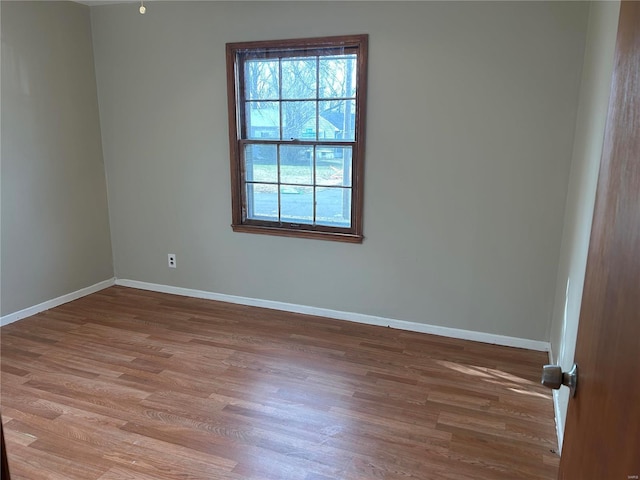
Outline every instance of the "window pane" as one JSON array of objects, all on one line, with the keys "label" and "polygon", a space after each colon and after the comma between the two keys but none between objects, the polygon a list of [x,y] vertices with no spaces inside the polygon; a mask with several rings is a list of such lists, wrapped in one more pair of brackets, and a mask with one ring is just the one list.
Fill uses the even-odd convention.
[{"label": "window pane", "polygon": [[281,213],[281,221],[285,222],[313,224],[313,187],[303,187],[287,185],[280,185],[280,191]]},{"label": "window pane", "polygon": [[280,102],[246,102],[246,138],[251,139],[280,139]]},{"label": "window pane", "polygon": [[247,217],[249,219],[274,221],[278,221],[278,186],[258,183],[246,183],[246,195]]},{"label": "window pane", "polygon": [[316,57],[304,57],[300,58],[284,58],[281,63],[282,73],[282,99],[301,99],[316,98]]},{"label": "window pane", "polygon": [[309,185],[313,183],[313,170],[312,166],[313,162],[313,147],[309,146],[300,146],[282,145],[280,148],[280,182],[291,184],[304,184]]},{"label": "window pane", "polygon": [[355,141],[355,100],[336,100],[334,101],[320,101],[318,106],[319,110],[320,119],[319,138],[328,140],[333,139]]},{"label": "window pane", "polygon": [[315,150],[316,158],[315,166],[316,170],[316,185],[346,186],[351,186],[352,172],[352,147],[336,147],[329,145],[318,145]]},{"label": "window pane", "polygon": [[354,99],[356,90],[356,80],[357,66],[355,54],[350,56],[332,57],[320,57],[319,64],[319,97],[324,98],[349,97]]},{"label": "window pane", "polygon": [[326,226],[347,227],[351,227],[351,188],[316,187],[316,224]]},{"label": "window pane", "polygon": [[245,164],[245,180],[259,182],[272,182],[276,183],[278,181],[277,162],[277,149],[276,145],[246,145],[244,158]]},{"label": "window pane", "polygon": [[304,101],[290,102],[282,102],[283,116],[283,139],[294,139],[298,140],[303,139],[307,139],[316,140],[316,101]]},{"label": "window pane", "polygon": [[270,99],[274,100],[279,98],[279,85],[278,60],[248,60],[245,64],[245,97],[252,100],[266,100]]}]

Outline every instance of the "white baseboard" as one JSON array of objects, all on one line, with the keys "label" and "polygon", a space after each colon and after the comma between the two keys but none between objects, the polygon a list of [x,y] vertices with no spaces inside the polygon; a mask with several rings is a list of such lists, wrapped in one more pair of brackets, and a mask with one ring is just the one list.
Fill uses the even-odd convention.
[{"label": "white baseboard", "polygon": [[553,399],[553,403],[554,409],[556,430],[558,443],[558,454],[560,454],[562,450],[563,440],[564,426],[560,415],[559,392],[558,390],[552,390]]},{"label": "white baseboard", "polygon": [[[0,317],[0,327],[107,288],[115,284],[127,287],[225,302],[325,317],[371,325],[390,327],[403,330],[500,345],[540,351],[550,351],[550,342],[526,339],[433,325],[351,312],[346,312],[323,308],[217,293],[132,280],[112,278],[93,285],[22,310]],[[558,411],[556,407],[556,423],[558,427]],[[561,446],[561,437],[559,433],[559,443]],[[554,406],[557,398],[554,394]]]},{"label": "white baseboard", "polygon": [[98,283],[44,302],[34,306],[0,317],[0,326],[4,326],[19,320],[72,301],[109,287],[115,284],[115,278],[112,278]]},{"label": "white baseboard", "polygon": [[275,301],[251,298],[210,292],[124,279],[116,279],[116,285],[184,296],[207,299],[237,304],[260,307],[290,312],[319,316],[365,324],[389,327],[404,330],[437,335],[448,337],[540,351],[547,351],[551,348],[549,342],[526,339],[433,325],[350,312],[347,312]]},{"label": "white baseboard", "polygon": [[[553,390],[552,395],[556,430],[558,446],[558,453],[559,455],[562,449],[564,427],[560,413],[559,396],[559,390]],[[553,354],[552,348],[550,347],[548,352],[549,360],[548,364],[554,364],[558,363]]]}]

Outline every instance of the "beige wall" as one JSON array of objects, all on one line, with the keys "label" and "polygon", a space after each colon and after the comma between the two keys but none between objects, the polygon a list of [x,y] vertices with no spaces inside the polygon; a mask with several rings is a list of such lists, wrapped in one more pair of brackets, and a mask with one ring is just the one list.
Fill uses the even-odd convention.
[{"label": "beige wall", "polygon": [[[555,301],[551,329],[551,341],[554,362],[563,366],[564,370],[569,370],[573,363],[584,280],[598,173],[602,149],[609,97],[620,2],[593,2],[590,9],[583,75],[580,93],[571,171],[567,198]],[[564,429],[568,400],[568,390],[564,388],[557,392],[560,439]]]},{"label": "beige wall", "polygon": [[[152,2],[143,17],[133,5],[92,6],[91,15],[116,274],[120,278],[367,314],[537,340],[548,340],[576,113],[588,9],[586,3],[459,2]],[[369,93],[364,218],[365,243],[358,245],[233,233],[229,226],[231,219],[224,42],[367,32],[370,36]],[[166,253],[177,253],[178,269],[167,269]]]},{"label": "beige wall", "polygon": [[98,110],[88,7],[68,2],[3,2],[1,6],[2,51],[1,105],[2,109],[1,140],[1,314],[6,315],[111,278],[113,274],[104,169],[101,146]]}]

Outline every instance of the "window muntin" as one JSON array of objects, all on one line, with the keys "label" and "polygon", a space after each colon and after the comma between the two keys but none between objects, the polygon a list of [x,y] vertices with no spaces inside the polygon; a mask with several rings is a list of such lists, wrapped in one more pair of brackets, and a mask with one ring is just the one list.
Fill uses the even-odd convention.
[{"label": "window muntin", "polygon": [[367,45],[367,35],[345,37],[227,44],[227,55],[232,183],[233,228],[237,231],[324,238],[355,242],[362,241],[362,186]]}]

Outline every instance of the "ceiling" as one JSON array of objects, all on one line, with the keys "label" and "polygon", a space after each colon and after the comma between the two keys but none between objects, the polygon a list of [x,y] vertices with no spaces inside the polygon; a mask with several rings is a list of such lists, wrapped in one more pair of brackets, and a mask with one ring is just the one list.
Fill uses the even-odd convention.
[{"label": "ceiling", "polygon": [[135,0],[72,0],[78,3],[90,6],[103,5],[111,4],[134,3],[138,2]]}]

